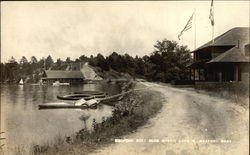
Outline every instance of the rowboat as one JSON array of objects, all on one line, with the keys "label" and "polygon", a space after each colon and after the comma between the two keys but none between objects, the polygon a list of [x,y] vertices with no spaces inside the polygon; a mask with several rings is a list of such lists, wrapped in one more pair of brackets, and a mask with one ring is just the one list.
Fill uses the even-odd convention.
[{"label": "rowboat", "polygon": [[96,109],[99,102],[100,101],[98,101],[94,99],[86,101],[87,100],[81,99],[79,100],[74,103],[64,103],[66,102],[52,103],[42,104],[38,105],[39,107],[39,109],[62,109],[69,108],[88,109],[86,108]]},{"label": "rowboat", "polygon": [[[62,98],[68,100],[78,100],[71,103],[51,103],[37,105],[39,106],[39,109],[49,109],[68,108],[76,108],[85,109],[89,108],[96,109],[99,104],[102,103],[107,105],[114,106],[115,104],[111,102],[122,100],[123,96],[127,94],[132,92],[132,90],[125,92],[111,96],[105,97],[105,95],[96,95],[78,94],[74,94],[62,96],[56,96],[60,99]],[[98,97],[103,97],[101,98],[96,98]]]},{"label": "rowboat", "polygon": [[51,109],[66,108],[79,108],[84,109],[89,108],[85,105],[77,105],[66,103],[61,104],[53,103],[55,104],[52,103],[50,104],[42,104],[38,105],[39,107],[39,109]]},{"label": "rowboat", "polygon": [[62,104],[42,104],[38,105],[39,107],[39,109],[63,109],[67,108],[76,109],[85,109],[90,108],[94,109],[97,108],[97,105],[89,106],[85,105],[87,104],[79,105],[72,104],[66,103]]},{"label": "rowboat", "polygon": [[103,98],[107,96],[105,94],[101,95],[96,95],[82,94],[69,94],[71,95],[57,96],[58,99],[65,100],[76,100],[83,99],[88,100],[96,98]]},{"label": "rowboat", "polygon": [[76,94],[83,94],[96,95],[105,95],[106,93],[99,91],[77,91],[73,93]]}]

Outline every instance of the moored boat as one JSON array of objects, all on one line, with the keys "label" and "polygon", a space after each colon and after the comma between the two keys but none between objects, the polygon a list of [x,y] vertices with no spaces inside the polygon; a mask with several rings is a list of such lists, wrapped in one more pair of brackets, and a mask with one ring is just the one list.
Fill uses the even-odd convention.
[{"label": "moored boat", "polygon": [[58,99],[65,100],[76,100],[83,99],[88,100],[96,98],[102,98],[106,97],[105,93],[104,95],[97,95],[83,94],[69,94],[71,95],[57,96]]},{"label": "moored boat", "polygon": [[39,109],[50,109],[67,108],[79,108],[84,109],[89,108],[93,109],[97,108],[97,107],[99,103],[99,101],[95,99],[92,99],[87,101],[84,99],[80,99],[73,103],[67,103],[63,102],[55,103],[49,103],[37,105],[39,106]]},{"label": "moored boat", "polygon": [[76,94],[83,94],[96,95],[105,95],[106,93],[99,91],[77,91],[73,93]]},{"label": "moored boat", "polygon": [[74,108],[78,109],[76,108],[85,109],[90,108],[94,108],[98,107],[96,105],[92,105],[90,106],[86,104],[76,105],[77,104],[62,103],[52,103],[48,104],[42,104],[38,105],[39,109],[59,109],[70,108]]},{"label": "moored boat", "polygon": [[58,81],[57,81],[53,83],[53,87],[54,86],[66,85],[70,85],[70,83],[62,83]]}]

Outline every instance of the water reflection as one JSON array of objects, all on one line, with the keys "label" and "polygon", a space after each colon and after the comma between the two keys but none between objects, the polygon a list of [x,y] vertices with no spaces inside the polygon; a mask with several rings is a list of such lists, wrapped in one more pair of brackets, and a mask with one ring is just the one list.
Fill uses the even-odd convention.
[{"label": "water reflection", "polygon": [[38,110],[38,104],[58,102],[57,95],[67,94],[74,91],[93,90],[102,91],[106,92],[110,95],[119,93],[121,88],[117,85],[112,85],[104,83],[100,83],[98,84],[88,84],[82,85],[62,86],[56,87],[50,86],[28,85],[21,86],[17,85],[1,85],[1,96],[3,129],[2,130],[6,132],[6,143],[9,150],[18,146],[29,147],[35,144],[41,144],[49,142],[53,142],[54,138],[59,135],[62,136],[69,136],[85,127],[89,130],[92,130],[93,119],[100,123],[104,117],[108,117],[112,115],[112,107],[103,105],[98,106],[98,109],[88,109],[84,110],[78,109],[64,109]]}]

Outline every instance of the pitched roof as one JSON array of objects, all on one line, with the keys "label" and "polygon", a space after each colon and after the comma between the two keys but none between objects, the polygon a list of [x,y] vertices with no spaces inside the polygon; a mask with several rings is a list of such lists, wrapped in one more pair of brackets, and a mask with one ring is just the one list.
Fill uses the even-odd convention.
[{"label": "pitched roof", "polygon": [[249,43],[249,28],[247,27],[235,27],[224,33],[214,39],[214,43],[213,44],[212,40],[201,46],[193,51],[193,52],[197,51],[206,47],[213,46],[228,46],[237,45],[238,43],[238,39],[240,42],[240,49],[243,49],[245,44]]},{"label": "pitched roof", "polygon": [[64,78],[69,79],[77,79],[82,78],[80,79],[84,78],[82,72],[80,71],[69,71],[53,70],[46,70],[45,72],[47,76],[47,78],[56,79],[61,78],[66,79]]},{"label": "pitched roof", "polygon": [[248,58],[242,54],[239,48],[238,47],[234,47],[229,50],[221,54],[208,62],[207,63],[223,62],[249,62],[249,58]]}]

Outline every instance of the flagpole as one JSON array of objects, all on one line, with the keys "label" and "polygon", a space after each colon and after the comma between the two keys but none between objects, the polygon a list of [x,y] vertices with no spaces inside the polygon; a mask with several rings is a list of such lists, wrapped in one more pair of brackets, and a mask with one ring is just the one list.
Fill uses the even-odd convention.
[{"label": "flagpole", "polygon": [[194,10],[194,49],[196,49],[196,7]]},{"label": "flagpole", "polygon": [[214,43],[214,26],[212,26],[212,43]]},{"label": "flagpole", "polygon": [[213,6],[212,12],[213,18],[212,31],[212,42],[214,45],[214,23],[215,25],[214,20],[214,1],[212,0],[212,8]]}]

